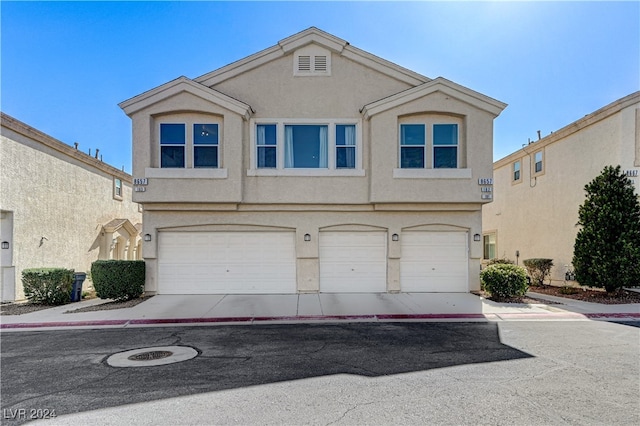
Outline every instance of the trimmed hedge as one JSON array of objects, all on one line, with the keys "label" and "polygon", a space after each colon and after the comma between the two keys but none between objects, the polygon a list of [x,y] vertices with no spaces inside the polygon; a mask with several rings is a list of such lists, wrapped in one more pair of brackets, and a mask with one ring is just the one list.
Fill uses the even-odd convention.
[{"label": "trimmed hedge", "polygon": [[534,286],[543,286],[546,278],[550,273],[553,263],[552,259],[540,258],[525,259],[523,263],[527,270]]},{"label": "trimmed hedge", "polygon": [[484,289],[488,292],[496,299],[507,299],[513,297],[522,297],[528,291],[527,275],[524,268],[511,264],[500,263],[488,266],[480,272],[480,276]]},{"label": "trimmed hedge", "polygon": [[29,301],[36,304],[53,305],[60,305],[70,303],[74,276],[74,270],[61,268],[31,268],[22,271],[22,282],[25,295]]},{"label": "trimmed hedge", "polygon": [[135,299],[142,295],[144,290],[145,278],[145,262],[140,260],[99,260],[92,263],[91,270],[91,276],[96,293],[99,298],[121,301]]},{"label": "trimmed hedge", "polygon": [[515,262],[507,258],[496,258],[492,259],[487,262],[487,266],[497,264],[515,264]]}]

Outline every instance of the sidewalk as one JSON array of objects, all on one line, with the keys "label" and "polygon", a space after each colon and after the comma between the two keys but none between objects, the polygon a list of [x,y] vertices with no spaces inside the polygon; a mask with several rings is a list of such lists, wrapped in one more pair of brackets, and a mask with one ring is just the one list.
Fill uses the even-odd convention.
[{"label": "sidewalk", "polygon": [[235,324],[345,321],[465,321],[562,320],[586,320],[590,319],[640,321],[640,304],[606,305],[530,293],[530,296],[557,302],[562,304],[503,304],[490,301],[469,293],[422,293],[378,294],[322,293],[317,294],[265,295],[157,295],[131,308],[77,313],[64,313],[71,310],[107,302],[100,299],[94,299],[15,316],[2,315],[0,319],[2,331],[19,330],[47,330],[64,328],[131,327],[178,324],[187,325],[231,323]]}]

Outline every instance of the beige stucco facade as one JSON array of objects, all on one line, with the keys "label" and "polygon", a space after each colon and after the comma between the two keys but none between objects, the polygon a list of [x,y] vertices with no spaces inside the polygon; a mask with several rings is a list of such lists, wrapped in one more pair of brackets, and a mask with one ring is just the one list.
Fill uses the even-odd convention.
[{"label": "beige stucco facade", "polygon": [[[549,135],[525,146],[512,154],[494,163],[494,201],[483,207],[483,232],[485,239],[495,234],[495,256],[516,260],[516,252],[519,252],[519,263],[528,258],[552,258],[554,263],[551,278],[558,285],[564,281],[566,270],[571,268],[575,238],[577,234],[578,209],[585,199],[584,186],[600,174],[606,165],[620,166],[629,176],[640,194],[640,91],[616,101]],[[520,180],[514,180],[514,165],[520,162]],[[535,168],[537,154],[543,165],[538,172]]]},{"label": "beige stucco facade", "polygon": [[[319,242],[321,233],[330,231],[349,232],[384,231],[387,236],[386,292],[403,291],[400,280],[401,244],[404,231],[464,232],[467,239],[467,289],[477,289],[482,246],[473,236],[481,233],[481,206],[487,202],[478,179],[491,178],[493,120],[507,105],[442,78],[433,80],[355,48],[348,43],[313,27],[279,42],[275,46],[193,80],[182,77],[119,104],[132,120],[134,193],[133,200],[144,205],[144,233],[152,238],[143,245],[143,255],[147,264],[147,291],[158,291],[160,232],[251,232],[289,230],[295,233],[296,292],[321,292]],[[263,124],[276,125],[281,137],[287,125],[326,125],[330,134],[337,125],[346,124],[355,127],[355,166],[348,168],[336,167],[336,142],[329,135],[328,166],[313,168],[284,167],[284,146],[277,145],[277,167],[258,167],[256,127]],[[429,156],[434,150],[427,145],[425,167],[408,169],[400,167],[400,125],[443,122],[457,125],[457,167],[433,168]],[[204,122],[217,124],[219,129],[218,168],[195,168],[191,124]],[[164,123],[187,123],[184,167],[161,168],[160,126]],[[300,57],[321,58],[327,66],[320,72],[307,72],[299,65]]]},{"label": "beige stucco facade", "polygon": [[20,300],[24,298],[21,280],[22,269],[44,267],[58,267],[71,268],[78,272],[89,272],[91,263],[97,259],[130,259],[141,258],[139,229],[142,217],[137,203],[132,202],[132,184],[130,175],[112,167],[93,157],[47,135],[2,112],[0,143],[0,241],[7,243],[8,248],[0,249],[2,300]]}]

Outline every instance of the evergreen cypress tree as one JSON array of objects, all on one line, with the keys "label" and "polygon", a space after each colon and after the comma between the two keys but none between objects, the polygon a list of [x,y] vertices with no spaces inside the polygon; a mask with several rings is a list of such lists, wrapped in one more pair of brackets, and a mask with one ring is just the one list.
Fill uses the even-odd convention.
[{"label": "evergreen cypress tree", "polygon": [[577,281],[582,285],[597,287],[604,287],[608,293],[623,287],[640,286],[640,202],[636,194],[631,180],[621,171],[621,167],[607,166],[595,179],[585,186],[586,200],[579,208],[579,224],[582,228],[578,232],[574,247],[573,263]]}]

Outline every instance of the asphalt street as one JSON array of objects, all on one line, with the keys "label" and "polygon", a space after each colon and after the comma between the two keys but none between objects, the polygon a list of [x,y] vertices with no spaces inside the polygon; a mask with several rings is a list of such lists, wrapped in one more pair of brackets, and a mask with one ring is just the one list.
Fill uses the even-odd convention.
[{"label": "asphalt street", "polygon": [[[640,329],[637,322],[622,324],[596,321],[516,322],[494,323],[349,323],[71,330],[1,333],[1,388],[2,424],[19,424],[35,420],[44,424],[110,425],[131,424],[456,424],[549,424],[640,425]],[[171,346],[193,348],[198,354],[195,358],[167,365],[131,367],[112,367],[105,361],[113,354],[134,349],[149,349]]]}]

